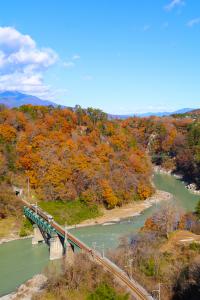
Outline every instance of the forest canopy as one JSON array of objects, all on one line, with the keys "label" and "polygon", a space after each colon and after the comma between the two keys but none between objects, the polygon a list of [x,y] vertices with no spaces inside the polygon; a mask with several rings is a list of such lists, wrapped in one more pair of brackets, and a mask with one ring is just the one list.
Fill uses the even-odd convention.
[{"label": "forest canopy", "polygon": [[146,198],[152,194],[153,190],[150,179],[151,169],[151,163],[143,145],[137,140],[136,135],[125,128],[123,123],[118,120],[108,120],[107,115],[98,109],[89,108],[85,110],[78,106],[73,110],[49,107],[26,105],[16,109],[2,108],[0,112],[0,175],[1,181],[11,185],[17,185],[25,188],[27,179],[29,178],[31,189],[38,199],[44,201],[73,201],[78,199],[88,204],[104,204],[108,209],[131,201]]},{"label": "forest canopy", "polygon": [[[83,202],[87,205],[103,205],[109,209],[129,202],[148,198],[154,191],[151,181],[152,169],[152,162],[166,169],[182,173],[186,180],[194,182],[199,186],[200,170],[200,123],[198,118],[194,119],[187,117],[160,117],[139,118],[135,117],[124,120],[112,119],[100,110],[91,108],[83,109],[79,106],[72,109],[55,107],[25,105],[11,110],[2,106],[0,110],[0,176],[1,184],[12,186],[13,185],[19,186],[25,189],[28,178],[29,180],[32,194],[40,201],[60,201],[65,202],[78,200]],[[5,213],[7,203],[3,202]]]}]

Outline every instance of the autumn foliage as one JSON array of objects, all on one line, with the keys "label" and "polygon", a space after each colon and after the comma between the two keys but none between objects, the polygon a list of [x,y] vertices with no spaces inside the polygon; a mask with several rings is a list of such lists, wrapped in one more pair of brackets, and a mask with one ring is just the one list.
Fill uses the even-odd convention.
[{"label": "autumn foliage", "polygon": [[[185,181],[190,182],[195,182],[200,189],[200,117],[193,117],[189,115],[176,115],[172,117],[167,117],[131,118],[124,120],[121,124],[125,131],[134,137],[137,143],[143,146],[151,157],[154,164],[161,165],[164,169],[180,173],[184,178]],[[137,150],[133,156],[133,166],[138,173],[146,163],[144,159],[143,160],[141,154],[137,159]]]},{"label": "autumn foliage", "polygon": [[84,110],[77,105],[74,110],[49,107],[26,105],[16,109],[0,109],[0,153],[1,177],[3,181],[8,180],[10,184],[16,184],[25,187],[26,182],[29,177],[32,192],[36,195],[39,200],[50,201],[60,200],[65,201],[71,201],[78,199],[87,203],[104,204],[108,209],[136,199],[144,199],[151,195],[153,191],[150,180],[151,170],[151,163],[145,148],[138,137],[138,133],[125,128],[123,122],[119,120],[108,120],[107,115],[100,110],[90,108]]}]

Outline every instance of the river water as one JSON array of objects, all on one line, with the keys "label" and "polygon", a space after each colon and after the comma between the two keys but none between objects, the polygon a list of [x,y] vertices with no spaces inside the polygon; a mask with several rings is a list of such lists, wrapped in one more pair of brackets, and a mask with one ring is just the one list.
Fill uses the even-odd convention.
[{"label": "river water", "polygon": [[[13,291],[21,284],[36,274],[42,272],[49,263],[48,256],[48,248],[45,244],[41,244],[33,246],[31,244],[31,239],[26,239],[24,240],[18,240],[0,245],[0,296],[7,294]],[[99,225],[80,228],[69,230],[75,235],[87,244],[94,247],[101,252],[105,249],[114,248],[118,245],[120,237],[126,235],[136,232],[144,223],[147,217],[151,216],[165,201],[161,202],[145,210],[141,215],[121,221],[111,225]],[[157,189],[163,190],[173,194],[173,202],[179,207],[187,211],[193,211],[200,197],[200,196],[194,195],[189,192],[181,181],[170,175],[158,174],[154,174],[154,183]]]}]

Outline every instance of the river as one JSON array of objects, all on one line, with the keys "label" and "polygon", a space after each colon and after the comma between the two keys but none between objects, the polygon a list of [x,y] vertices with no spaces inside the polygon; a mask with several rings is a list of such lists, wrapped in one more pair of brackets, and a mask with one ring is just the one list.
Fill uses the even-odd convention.
[{"label": "river", "polygon": [[[49,263],[48,256],[48,248],[45,244],[41,244],[34,246],[31,245],[31,239],[27,239],[23,240],[19,240],[10,242],[0,245],[0,296],[7,294],[13,291],[21,284],[36,274],[42,272]],[[147,217],[151,216],[165,201],[161,202],[145,210],[141,215],[121,221],[111,225],[97,225],[74,229],[69,230],[74,234],[82,240],[82,241],[91,246],[95,246],[100,251],[117,247],[120,237],[126,235],[130,234],[138,230],[144,223]],[[157,189],[163,190],[173,194],[173,202],[179,207],[187,211],[193,211],[200,197],[200,196],[194,195],[189,192],[181,181],[170,175],[159,174],[155,174],[153,180]]]}]

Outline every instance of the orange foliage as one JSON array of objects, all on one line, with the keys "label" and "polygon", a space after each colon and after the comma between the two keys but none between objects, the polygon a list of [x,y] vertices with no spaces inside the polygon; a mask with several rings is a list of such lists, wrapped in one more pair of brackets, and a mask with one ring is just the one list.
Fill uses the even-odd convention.
[{"label": "orange foliage", "polygon": [[[29,177],[31,186],[38,198],[49,200],[72,200],[78,197],[81,198],[88,203],[93,202],[103,202],[110,208],[123,203],[131,201],[136,193],[143,199],[148,196],[150,183],[148,179],[150,172],[150,163],[144,148],[137,138],[141,138],[145,133],[145,123],[142,123],[141,130],[132,123],[131,127],[125,128],[131,120],[122,126],[121,120],[107,120],[102,112],[98,110],[84,110],[78,107],[77,112],[66,109],[27,105],[14,110],[4,110],[0,112],[0,149],[2,152],[2,169],[6,169],[3,175],[10,167],[23,177]],[[7,141],[13,147],[9,149],[9,154],[7,158],[4,154],[5,152],[3,141]],[[145,176],[146,182],[143,187],[138,187],[139,182],[143,182]]]},{"label": "orange foliage", "polygon": [[108,207],[109,208],[113,208],[117,205],[119,201],[118,199],[113,192],[112,188],[109,185],[108,181],[106,180],[102,180],[101,183],[102,189],[102,193],[103,199],[106,203]]},{"label": "orange foliage", "polygon": [[138,186],[137,191],[141,199],[145,199],[151,196],[153,191],[152,187],[146,183],[146,184],[140,182]]},{"label": "orange foliage", "polygon": [[14,127],[7,124],[0,124],[0,137],[7,142],[9,142],[13,141],[16,137],[16,129]]}]

